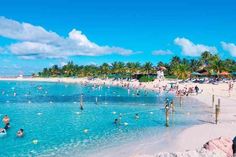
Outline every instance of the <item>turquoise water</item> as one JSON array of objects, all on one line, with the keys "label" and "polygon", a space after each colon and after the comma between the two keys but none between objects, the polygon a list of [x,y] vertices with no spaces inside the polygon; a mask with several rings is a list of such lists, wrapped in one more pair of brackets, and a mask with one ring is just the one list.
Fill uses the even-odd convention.
[{"label": "turquoise water", "polygon": [[[77,156],[85,156],[91,152],[96,150],[114,146],[135,140],[145,138],[145,135],[158,135],[165,132],[165,116],[163,108],[164,101],[166,97],[172,98],[171,94],[159,95],[157,93],[141,91],[139,96],[135,95],[136,91],[132,90],[128,93],[127,89],[119,87],[111,87],[103,86],[100,88],[95,88],[89,85],[88,86],[76,84],[51,83],[33,82],[8,82],[0,81],[0,114],[1,120],[6,113],[10,118],[11,127],[6,136],[0,138],[0,152],[1,156],[64,156],[74,154]],[[203,109],[196,100],[190,99],[185,99],[183,107],[179,107],[178,99],[174,99],[176,106],[176,112],[171,119],[171,127],[174,129],[200,123],[198,119],[202,116]],[[16,131],[21,128],[25,129],[25,136],[22,138],[16,138]],[[118,126],[113,124],[115,118],[118,118],[122,113],[122,125]],[[83,94],[84,106],[84,110],[81,112],[79,103],[81,94]],[[134,117],[137,112],[141,118],[137,120]],[[189,111],[192,116],[184,113]],[[37,144],[32,142],[38,140]],[[0,127],[4,127],[2,122]],[[96,104],[96,98],[99,102]]]}]

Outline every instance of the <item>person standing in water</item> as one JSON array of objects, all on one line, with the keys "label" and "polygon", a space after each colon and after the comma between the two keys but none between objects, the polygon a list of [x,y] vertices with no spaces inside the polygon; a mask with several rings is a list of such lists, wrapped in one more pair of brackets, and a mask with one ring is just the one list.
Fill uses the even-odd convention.
[{"label": "person standing in water", "polygon": [[10,117],[9,119],[8,115],[5,115],[2,121],[5,125],[4,129],[7,130],[10,128]]},{"label": "person standing in water", "polygon": [[80,109],[83,110],[84,110],[83,103],[83,93],[80,98]]},{"label": "person standing in water", "polygon": [[5,115],[2,120],[2,121],[6,126],[9,122],[10,124],[10,117],[9,119],[8,115]]},{"label": "person standing in water", "polygon": [[116,125],[119,125],[119,120],[116,118],[114,121],[115,126]]}]

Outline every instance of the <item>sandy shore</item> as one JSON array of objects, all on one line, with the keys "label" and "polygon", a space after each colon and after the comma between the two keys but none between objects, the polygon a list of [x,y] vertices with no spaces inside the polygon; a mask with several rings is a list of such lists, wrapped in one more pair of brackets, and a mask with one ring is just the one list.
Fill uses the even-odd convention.
[{"label": "sandy shore", "polygon": [[[148,139],[132,146],[125,146],[121,147],[113,148],[112,152],[112,156],[133,156],[131,157],[140,156],[163,156],[158,151],[167,152],[185,152],[189,150],[193,150],[200,149],[205,143],[211,139],[217,138],[221,136],[228,137],[232,139],[236,134],[236,91],[234,88],[230,93],[228,90],[228,83],[222,83],[217,85],[209,84],[203,84],[187,83],[183,84],[179,84],[180,88],[188,87],[197,85],[203,92],[200,94],[192,97],[198,100],[207,107],[211,108],[213,113],[215,108],[212,108],[212,97],[213,93],[215,96],[215,104],[217,104],[218,99],[220,99],[221,105],[220,121],[218,125],[214,124],[214,114],[209,115],[212,117],[210,121],[206,121],[201,125],[197,125],[189,128],[179,133],[173,138],[170,136],[165,137],[165,140],[163,139],[156,140],[152,139]],[[19,78],[0,78],[0,80],[15,81],[29,81],[52,82],[77,83],[83,83],[102,84],[120,86],[125,83],[129,83],[131,87],[136,88],[140,88],[152,90],[157,90],[156,86],[162,86],[174,81],[167,81],[147,83],[142,83],[142,86],[136,81],[131,82],[106,80],[94,79],[96,80],[88,80],[84,78]],[[158,150],[155,148],[159,148],[164,142],[166,147]],[[100,154],[102,156],[108,152],[104,151],[104,152]],[[210,154],[209,156],[218,156]],[[193,151],[192,153],[192,155],[195,156]],[[222,156],[222,154],[219,155]]]}]

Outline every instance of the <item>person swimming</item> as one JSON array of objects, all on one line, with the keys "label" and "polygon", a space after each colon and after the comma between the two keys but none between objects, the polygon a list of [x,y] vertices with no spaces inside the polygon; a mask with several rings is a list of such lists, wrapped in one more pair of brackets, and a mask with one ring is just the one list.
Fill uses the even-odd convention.
[{"label": "person swimming", "polygon": [[7,123],[4,128],[6,130],[8,130],[10,127],[10,123]]},{"label": "person swimming", "polygon": [[119,120],[117,118],[114,120],[114,124],[117,125],[119,124]]},{"label": "person swimming", "polygon": [[24,135],[24,130],[22,128],[18,130],[17,133],[17,137],[23,137]]},{"label": "person swimming", "polygon": [[9,119],[8,115],[5,115],[3,118],[2,122],[6,125],[10,122],[10,117]]},{"label": "person swimming", "polygon": [[80,109],[81,111],[85,109],[84,108],[82,104],[80,104]]},{"label": "person swimming", "polygon": [[140,118],[138,113],[135,114],[135,119],[139,119]]}]

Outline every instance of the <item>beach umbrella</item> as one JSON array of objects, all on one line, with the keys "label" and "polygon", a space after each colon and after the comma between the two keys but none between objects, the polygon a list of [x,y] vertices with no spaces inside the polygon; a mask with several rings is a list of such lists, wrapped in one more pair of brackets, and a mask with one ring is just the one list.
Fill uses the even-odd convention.
[{"label": "beach umbrella", "polygon": [[166,70],[166,67],[162,66],[160,66],[159,69],[162,70]]},{"label": "beach umbrella", "polygon": [[229,73],[225,71],[224,71],[219,74],[221,75],[229,75]]}]

